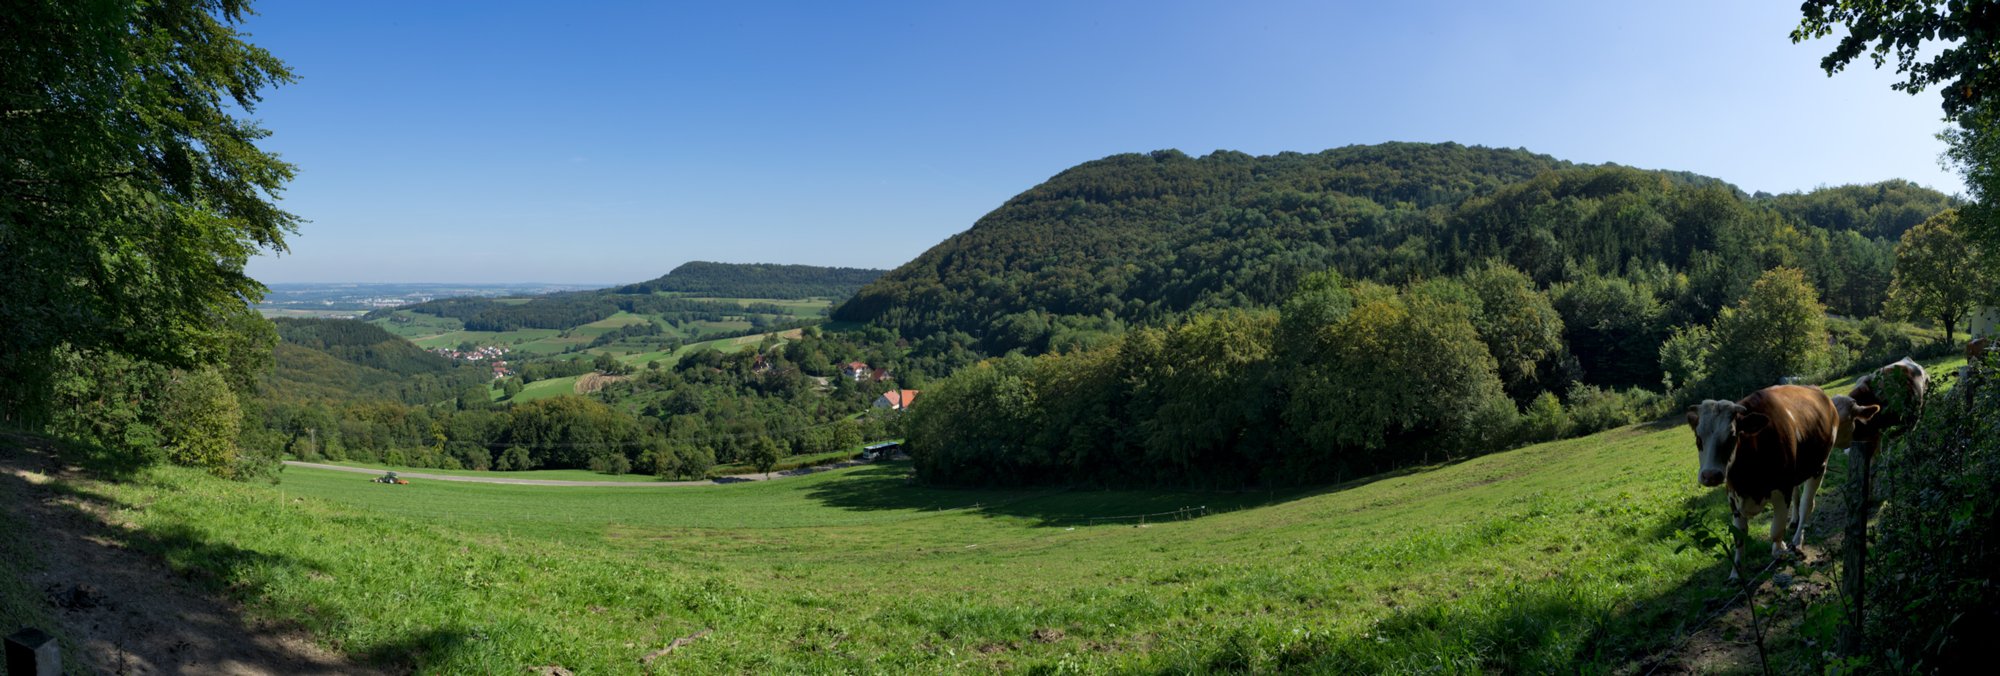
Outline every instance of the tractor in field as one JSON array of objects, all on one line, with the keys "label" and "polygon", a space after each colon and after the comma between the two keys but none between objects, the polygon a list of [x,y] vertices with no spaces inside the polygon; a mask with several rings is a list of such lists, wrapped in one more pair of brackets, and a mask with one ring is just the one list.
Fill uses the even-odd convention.
[{"label": "tractor in field", "polygon": [[371,482],[396,485],[408,485],[408,481],[399,477],[395,471],[389,471],[382,476],[372,479]]}]

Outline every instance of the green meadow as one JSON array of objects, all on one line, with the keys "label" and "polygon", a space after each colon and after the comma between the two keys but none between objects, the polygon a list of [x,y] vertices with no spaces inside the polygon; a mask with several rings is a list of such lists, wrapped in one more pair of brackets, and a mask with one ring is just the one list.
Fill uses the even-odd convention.
[{"label": "green meadow", "polygon": [[[663,324],[657,316],[619,312],[605,319],[568,329],[519,329],[499,332],[465,330],[461,321],[403,310],[395,312],[396,321],[376,320],[377,325],[426,349],[455,346],[468,341],[478,345],[505,345],[519,358],[560,354],[573,348],[587,346],[604,333],[622,327],[650,322],[660,324],[671,333],[691,337],[749,330],[754,325],[747,320],[697,321],[686,323],[677,329]],[[754,344],[761,336],[714,339],[690,344],[678,351],[640,351],[618,343],[586,351],[593,353],[609,353],[627,362],[639,364],[705,347],[727,350]],[[768,303],[785,307],[792,317],[815,317],[829,302],[822,300],[717,299],[741,304]]]},{"label": "green meadow", "polygon": [[[619,481],[637,483],[648,483],[658,481],[657,476],[630,474],[613,475],[582,469],[544,469],[502,472],[477,470],[418,468],[359,461],[337,461],[321,460],[314,462],[364,469],[473,477],[489,477],[513,479],[585,481]],[[294,469],[290,471],[321,473],[321,470]],[[349,476],[367,479],[366,475],[350,474]]]},{"label": "green meadow", "polygon": [[[617,357],[623,362],[636,365],[642,365],[649,362],[675,358],[704,349],[712,349],[724,352],[734,352],[755,347],[767,336],[773,334],[753,334],[755,335],[715,339],[686,344],[676,350],[668,350],[629,353]],[[779,335],[785,335],[790,332],[775,332]]]},{"label": "green meadow", "polygon": [[[1691,546],[1686,532],[1718,529],[1726,514],[1717,491],[1697,489],[1685,429],[1633,427],[1300,493],[942,489],[913,485],[907,464],[878,464],[776,481],[684,488],[570,488],[427,482],[385,487],[351,473],[289,469],[278,486],[231,483],[171,466],[149,470],[128,484],[83,482],[71,488],[132,524],[128,542],[235,596],[259,619],[305,626],[329,646],[383,665],[432,672],[504,673],[555,663],[581,673],[640,672],[642,658],[685,636],[702,635],[652,665],[673,672],[936,672],[1023,669],[1039,672],[1377,671],[1564,671],[1626,665],[1671,641],[1679,624],[1730,593],[1719,548]],[[1203,506],[1197,518],[1093,519],[1169,512]]]},{"label": "green meadow", "polygon": [[581,376],[566,376],[535,381],[524,386],[521,392],[506,401],[516,403],[521,403],[558,396],[575,394],[575,385]]}]

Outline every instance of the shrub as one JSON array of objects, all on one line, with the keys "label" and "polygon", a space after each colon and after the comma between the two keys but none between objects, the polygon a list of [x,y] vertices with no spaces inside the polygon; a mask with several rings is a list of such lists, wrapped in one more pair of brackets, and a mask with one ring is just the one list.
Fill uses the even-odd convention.
[{"label": "shrub", "polygon": [[1635,387],[1621,391],[1580,384],[1575,384],[1568,393],[1567,411],[1573,426],[1569,433],[1581,436],[1654,418],[1666,413],[1670,403],[1666,397],[1658,393]]},{"label": "shrub", "polygon": [[236,442],[242,415],[236,397],[220,373],[213,369],[176,372],[166,382],[159,404],[159,427],[165,438],[168,458],[177,464],[205,469],[219,476],[237,476],[238,448]]},{"label": "shrub", "polygon": [[1708,355],[1715,350],[1714,334],[1708,327],[1699,325],[1677,327],[1659,349],[1660,367],[1664,373],[1663,382],[1665,389],[1683,401],[1700,398],[1694,396],[1699,385],[1707,381],[1709,373]]},{"label": "shrub", "polygon": [[1715,349],[1710,359],[1710,377],[1712,396],[1735,399],[1767,386],[1778,384],[1783,377],[1819,374],[1827,367],[1828,357],[1825,309],[1799,269],[1781,267],[1768,271],[1753,284],[1750,292],[1733,307],[1724,309],[1714,323]]},{"label": "shrub", "polygon": [[[1984,656],[1982,640],[2000,628],[2000,587],[1992,583],[1992,572],[2000,569],[2000,551],[1993,536],[2000,528],[2000,457],[2000,385],[1988,380],[1969,399],[1959,390],[1932,393],[1921,421],[1909,432],[1898,453],[1888,456],[1892,492],[1879,520],[1877,544],[1870,552],[1870,646],[1911,670],[1944,673],[1976,670]],[[1986,373],[1994,373],[2000,364],[1987,364]]]},{"label": "shrub", "polygon": [[1519,436],[1525,442],[1541,442],[1565,437],[1572,425],[1557,397],[1552,393],[1544,392],[1533,400],[1527,407],[1520,419]]}]

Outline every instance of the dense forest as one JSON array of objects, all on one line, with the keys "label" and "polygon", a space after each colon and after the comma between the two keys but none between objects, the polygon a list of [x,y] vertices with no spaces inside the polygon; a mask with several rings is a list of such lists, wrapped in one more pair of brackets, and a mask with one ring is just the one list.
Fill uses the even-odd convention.
[{"label": "dense forest", "polygon": [[1395,284],[1460,273],[1489,260],[1504,260],[1545,286],[1605,276],[1686,285],[1690,292],[1674,298],[1682,320],[1705,321],[1744,292],[1761,271],[1780,264],[1804,268],[1837,314],[1874,314],[1888,284],[1889,254],[1899,233],[1952,205],[1950,197],[1900,181],[1794,195],[1751,197],[1716,179],[1684,173],[1572,164],[1525,151],[1442,144],[1395,143],[1258,157],[1223,150],[1197,159],[1175,151],[1115,156],[1071,168],[1010,200],[962,232],[867,286],[833,312],[836,319],[876,323],[914,337],[956,332],[979,337],[989,353],[1020,349],[1031,353],[1102,344],[1117,323],[1157,324],[1194,310],[1275,306],[1311,272],[1330,268],[1348,277]]},{"label": "dense forest", "polygon": [[935,385],[913,412],[910,441],[921,477],[938,482],[1237,486],[1335,480],[1407,464],[1581,433],[1660,415],[1678,402],[1740,393],[1785,377],[1818,377],[1920,349],[1907,330],[1877,315],[1925,318],[1892,302],[1898,256],[1913,250],[1911,235],[1951,227],[1953,199],[1903,181],[1784,195],[1748,195],[1718,180],[1685,173],[1569,164],[1523,151],[1412,143],[1261,157],[1221,152],[1197,159],[1173,151],[1117,156],[1063,172],[868,287],[836,311],[835,318],[874,322],[923,343],[943,339],[985,354],[1022,354],[968,369]]},{"label": "dense forest", "polygon": [[312,319],[272,319],[280,339],[273,348],[273,367],[263,375],[261,390],[267,398],[286,400],[336,400],[378,398],[409,403],[419,403],[450,399],[471,388],[485,389],[491,373],[483,368],[455,364],[452,360],[432,354],[372,324],[348,320]]},{"label": "dense forest", "polygon": [[713,297],[783,299],[828,298],[846,298],[862,286],[880,277],[886,271],[873,269],[770,264],[739,264],[693,261],[675,268],[666,275],[646,282],[619,287],[616,291],[622,294],[647,294],[659,292]]}]

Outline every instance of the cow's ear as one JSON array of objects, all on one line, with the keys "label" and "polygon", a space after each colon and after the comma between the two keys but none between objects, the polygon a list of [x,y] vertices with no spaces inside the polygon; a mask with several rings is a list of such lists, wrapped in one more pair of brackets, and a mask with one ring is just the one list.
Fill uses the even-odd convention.
[{"label": "cow's ear", "polygon": [[1735,426],[1739,435],[1754,435],[1764,430],[1770,423],[1770,418],[1763,413],[1754,412],[1743,415],[1737,419]]},{"label": "cow's ear", "polygon": [[1856,404],[1851,409],[1851,416],[1854,421],[1858,423],[1866,423],[1883,408],[1879,405],[1860,405]]},{"label": "cow's ear", "polygon": [[1698,429],[1700,418],[1700,407],[1698,405],[1687,408],[1686,417],[1688,424],[1691,428]]}]

